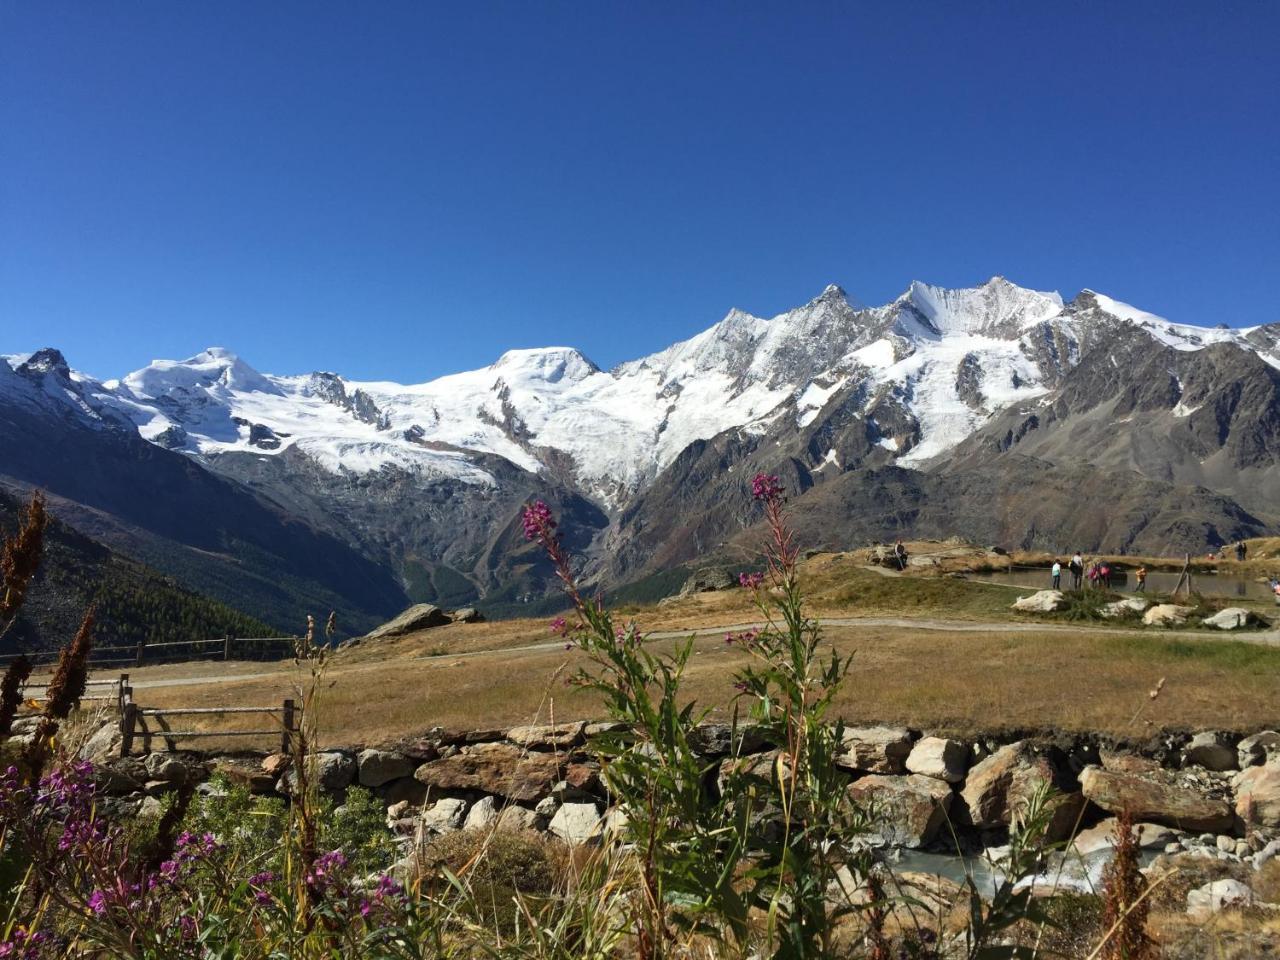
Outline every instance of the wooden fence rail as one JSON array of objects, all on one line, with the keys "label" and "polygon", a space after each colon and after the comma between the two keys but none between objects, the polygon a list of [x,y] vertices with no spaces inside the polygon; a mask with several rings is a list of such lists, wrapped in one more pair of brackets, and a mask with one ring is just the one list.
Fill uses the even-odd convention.
[{"label": "wooden fence rail", "polygon": [[[129,688],[129,673],[121,673],[119,677],[108,679],[90,679],[85,681],[86,692],[78,699],[77,704],[88,702],[113,702],[119,712],[123,710],[125,690]],[[36,700],[43,699],[47,693],[49,682],[28,680],[23,686],[21,691],[23,698]],[[111,688],[109,693],[90,692],[104,687]]]},{"label": "wooden fence rail", "polygon": [[[140,666],[147,662],[174,662],[215,659],[230,660],[234,653],[262,654],[280,646],[283,660],[293,650],[298,638],[293,636],[240,638],[229,635],[221,638],[202,640],[190,640],[103,646],[95,647],[92,651],[89,666],[96,667],[125,664]],[[60,651],[52,650],[28,655],[36,666],[50,665],[57,660]],[[178,648],[188,648],[194,652],[206,648],[212,648],[211,652],[201,653],[197,656],[175,656],[167,652]],[[0,668],[4,668],[21,654],[0,654]],[[102,654],[121,654],[125,655],[103,657]],[[262,655],[253,659],[269,659]]]},{"label": "wooden fence rail", "polygon": [[[281,752],[289,753],[291,749],[291,738],[299,733],[301,717],[293,699],[284,699],[280,706],[262,707],[143,708],[132,700],[132,687],[125,686],[122,693],[121,708],[121,757],[130,756],[135,739],[141,738],[145,747],[149,750],[151,740],[157,737],[164,740],[168,750],[176,750],[176,741],[188,739],[280,736]],[[263,715],[275,717],[277,721],[266,729],[238,730],[174,730],[167,725],[168,718],[186,716],[236,715]],[[148,720],[152,721],[159,729],[149,729]]]}]

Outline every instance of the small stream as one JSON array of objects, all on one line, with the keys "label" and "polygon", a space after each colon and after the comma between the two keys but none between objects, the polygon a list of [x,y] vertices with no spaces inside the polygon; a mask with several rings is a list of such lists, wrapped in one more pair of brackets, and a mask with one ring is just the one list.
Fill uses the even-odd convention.
[{"label": "small stream", "polygon": [[[1192,573],[1192,589],[1205,596],[1244,599],[1265,600],[1273,597],[1269,585],[1251,578],[1231,576],[1219,573]],[[1051,578],[1048,568],[1015,567],[1010,571],[965,574],[967,579],[1039,589],[1051,589]],[[1147,580],[1147,592],[1170,593],[1177,584],[1179,573],[1167,571],[1150,571]],[[1127,581],[1114,582],[1113,588],[1119,592],[1132,594],[1136,582],[1130,569]],[[1063,565],[1063,587],[1070,587],[1072,577]]]},{"label": "small stream", "polygon": [[[962,885],[970,874],[981,896],[989,899],[1006,877],[998,861],[994,863],[984,855],[965,856],[903,849],[888,858],[895,871],[900,873],[911,872],[933,875]],[[1095,892],[1101,889],[1103,869],[1111,857],[1111,848],[1107,847],[1082,855],[1072,850],[1054,853],[1048,856],[1042,870],[1019,884],[1019,889],[1028,885],[1067,891]],[[1157,851],[1143,850],[1140,855],[1140,866],[1145,868],[1156,858]]]}]

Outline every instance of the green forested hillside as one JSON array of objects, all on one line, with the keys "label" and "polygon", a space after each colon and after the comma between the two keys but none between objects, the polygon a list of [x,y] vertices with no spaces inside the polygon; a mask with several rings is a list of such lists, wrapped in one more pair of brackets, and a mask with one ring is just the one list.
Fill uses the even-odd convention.
[{"label": "green forested hillside", "polygon": [[[226,635],[261,637],[280,633],[265,623],[190,590],[142,563],[120,555],[60,522],[54,516],[46,533],[44,558],[17,623],[0,642],[0,654],[28,650],[45,650],[59,647],[73,636],[87,607],[95,603],[97,611],[96,643],[104,646],[209,639]],[[17,527],[20,502],[0,491],[0,532],[9,537]],[[300,632],[304,625],[298,624],[293,632]]]}]

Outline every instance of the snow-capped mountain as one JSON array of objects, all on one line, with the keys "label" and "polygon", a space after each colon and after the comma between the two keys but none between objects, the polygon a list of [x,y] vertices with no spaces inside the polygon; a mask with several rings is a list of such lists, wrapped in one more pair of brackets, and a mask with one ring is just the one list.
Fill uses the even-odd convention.
[{"label": "snow-capped mountain", "polygon": [[[185,361],[159,360],[118,380],[98,381],[73,371],[55,349],[0,362],[0,406],[45,411],[47,421],[140,438],[267,500],[392,570],[414,599],[473,596],[513,599],[541,588],[515,529],[520,504],[532,495],[557,503],[593,574],[617,580],[712,553],[750,519],[740,489],[756,468],[786,474],[791,489],[826,512],[815,530],[850,538],[916,531],[1040,544],[1067,527],[1080,545],[1165,545],[1271,529],[1270,504],[1280,493],[1280,324],[1245,329],[1175,324],[1090,290],[1065,303],[1058,293],[1027,290],[998,277],[972,289],[947,289],[916,282],[888,305],[861,308],[834,285],[803,306],[767,319],[736,310],[694,337],[606,372],[569,346],[507,351],[489,366],[417,384],[354,381],[328,371],[293,376],[262,373],[227,349],[211,348]],[[1199,526],[1136,507],[1122,523],[1092,527],[1086,514],[1053,515],[1027,491],[1088,469],[1141,476],[1144,504],[1178,484],[1202,487]],[[1008,483],[1014,514],[994,515],[989,487]],[[944,497],[955,515],[932,515],[923,505]]]},{"label": "snow-capped mountain", "polygon": [[[328,470],[361,473],[396,467],[473,484],[492,484],[494,478],[467,453],[494,454],[525,470],[542,473],[553,459],[567,469],[582,491],[608,508],[618,507],[692,443],[734,427],[761,432],[786,415],[805,427],[834,394],[854,384],[866,395],[867,408],[890,401],[904,416],[909,429],[887,428],[879,442],[903,465],[917,465],[956,446],[999,410],[1036,399],[1052,388],[1065,367],[1077,362],[1090,328],[1104,320],[1128,324],[1177,349],[1195,350],[1213,343],[1233,343],[1279,365],[1280,351],[1258,347],[1253,329],[1210,329],[1175,324],[1089,291],[1095,316],[1087,317],[1055,293],[1035,292],[996,277],[977,288],[949,290],[917,282],[892,303],[872,309],[856,309],[835,285],[808,304],[767,320],[735,310],[703,333],[652,355],[603,372],[575,349],[559,347],[508,351],[489,367],[412,385],[351,381],[330,373],[280,377],[260,373],[227,349],[212,348],[184,361],[159,360],[118,380],[95,385],[83,378],[84,401],[99,417],[112,410],[135,424],[144,439],[205,459],[241,452],[269,456],[293,448]],[[1048,359],[1043,345],[1057,342]]]}]

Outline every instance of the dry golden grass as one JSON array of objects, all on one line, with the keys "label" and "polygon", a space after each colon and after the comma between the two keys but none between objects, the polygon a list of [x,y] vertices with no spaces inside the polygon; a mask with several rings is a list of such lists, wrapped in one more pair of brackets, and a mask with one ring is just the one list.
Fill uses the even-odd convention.
[{"label": "dry golden grass", "polygon": [[[832,627],[826,634],[839,651],[855,654],[853,672],[838,707],[848,723],[898,723],[959,734],[1025,729],[1057,729],[1142,737],[1154,727],[1260,728],[1280,723],[1280,650],[1218,639],[1184,640],[1145,634],[962,632],[892,628]],[[583,656],[560,646],[531,650],[511,649],[532,642],[546,643],[545,624],[514,621],[501,624],[448,627],[382,645],[337,654],[330,665],[323,699],[321,726],[329,744],[375,743],[439,725],[451,728],[501,727],[521,723],[600,716],[599,706],[591,696],[562,682]],[[144,706],[276,705],[302,677],[294,665],[250,664],[255,672],[271,672],[269,677],[197,685],[138,687],[134,698]],[[727,717],[733,694],[730,676],[746,655],[717,636],[699,637],[685,686],[691,697]],[[1159,678],[1167,678],[1163,694],[1131,722]],[[655,647],[670,647],[675,641],[654,641]],[[136,678],[151,679],[145,669]]]}]

